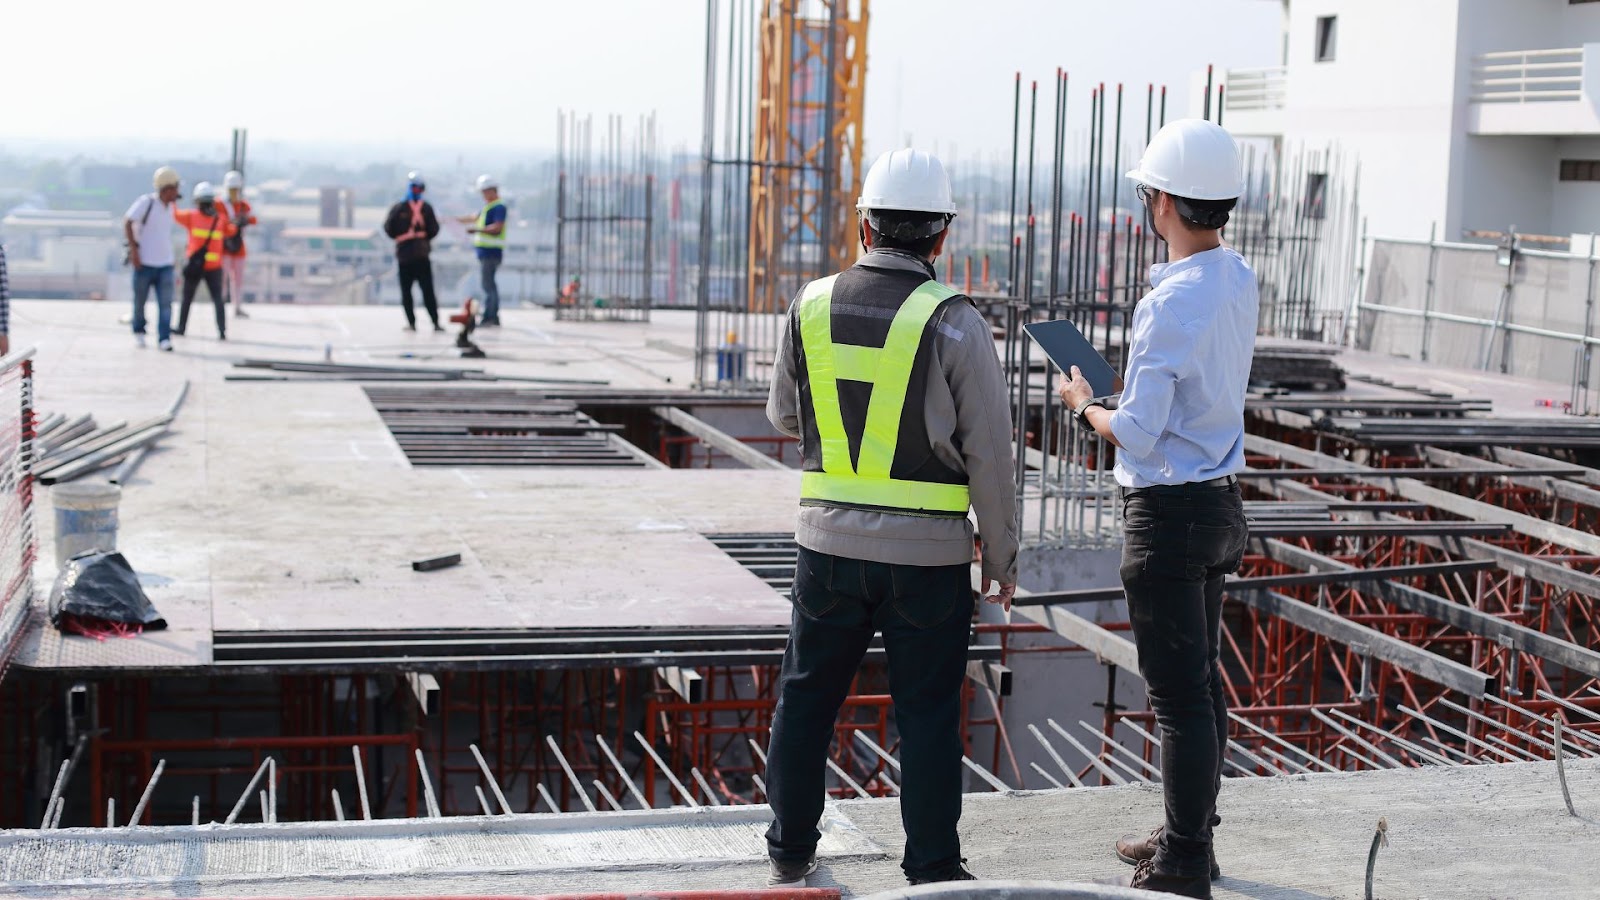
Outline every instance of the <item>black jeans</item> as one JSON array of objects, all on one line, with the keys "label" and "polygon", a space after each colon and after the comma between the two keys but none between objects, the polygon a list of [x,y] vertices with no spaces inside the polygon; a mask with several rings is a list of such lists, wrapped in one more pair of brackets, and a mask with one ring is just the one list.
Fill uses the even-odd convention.
[{"label": "black jeans", "polygon": [[1219,486],[1179,485],[1124,491],[1125,545],[1121,570],[1139,662],[1151,705],[1162,731],[1161,768],[1166,820],[1156,859],[1158,870],[1172,874],[1197,875],[1209,872],[1208,858],[1228,732],[1227,708],[1219,661],[1224,577],[1238,570],[1248,536],[1238,485]]},{"label": "black jeans", "polygon": [[438,311],[430,259],[426,256],[419,259],[398,262],[398,274],[404,311],[408,324],[415,327],[416,322],[412,292],[413,284],[420,286],[424,306],[434,326],[439,326]]},{"label": "black jeans", "polygon": [[792,625],[783,662],[767,768],[767,789],[775,820],[767,833],[770,856],[781,861],[803,861],[815,852],[820,836],[817,826],[824,806],[825,764],[838,712],[875,632],[882,631],[888,660],[890,686],[901,743],[901,815],[907,838],[902,867],[907,874],[934,873],[958,863],[963,751],[959,733],[960,703],[974,603],[967,564],[933,567],[888,564],[817,553],[801,547],[792,592]]},{"label": "black jeans", "polygon": [[185,334],[191,305],[202,281],[210,294],[214,307],[219,338],[225,336],[226,331],[225,316],[225,305],[223,299],[223,274],[221,269],[206,269],[201,279],[194,279],[185,275],[183,279],[181,302],[178,325],[174,333]]}]

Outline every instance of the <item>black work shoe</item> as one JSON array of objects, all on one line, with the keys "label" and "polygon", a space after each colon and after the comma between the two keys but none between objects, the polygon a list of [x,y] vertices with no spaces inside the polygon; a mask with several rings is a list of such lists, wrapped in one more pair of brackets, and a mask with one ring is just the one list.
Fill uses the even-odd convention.
[{"label": "black work shoe", "polygon": [[958,863],[943,869],[906,875],[911,886],[935,883],[978,880],[976,876],[965,867],[966,860],[962,859]]},{"label": "black work shoe", "polygon": [[1138,863],[1128,886],[1133,888],[1206,900],[1212,899],[1210,879],[1206,875],[1183,876],[1164,873],[1158,870],[1153,860],[1143,860]]},{"label": "black work shoe", "polygon": [[[1117,855],[1121,860],[1131,865],[1136,865],[1142,861],[1154,859],[1158,845],[1164,826],[1156,826],[1147,836],[1127,835],[1116,842],[1115,847]],[[1210,866],[1210,879],[1216,881],[1222,877],[1213,848],[1208,851]]]},{"label": "black work shoe", "polygon": [[814,854],[807,859],[799,862],[785,862],[775,859],[769,859],[769,875],[766,885],[771,888],[802,888],[806,886],[806,878],[817,870],[818,864]]}]

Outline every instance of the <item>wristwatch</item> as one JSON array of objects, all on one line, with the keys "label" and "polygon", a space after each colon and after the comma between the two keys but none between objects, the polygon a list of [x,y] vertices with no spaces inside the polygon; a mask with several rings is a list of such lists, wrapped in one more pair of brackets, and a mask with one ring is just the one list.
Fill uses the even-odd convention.
[{"label": "wristwatch", "polygon": [[1092,434],[1096,431],[1085,415],[1088,408],[1095,406],[1108,408],[1105,398],[1090,398],[1074,408],[1072,412],[1075,423],[1082,429]]}]

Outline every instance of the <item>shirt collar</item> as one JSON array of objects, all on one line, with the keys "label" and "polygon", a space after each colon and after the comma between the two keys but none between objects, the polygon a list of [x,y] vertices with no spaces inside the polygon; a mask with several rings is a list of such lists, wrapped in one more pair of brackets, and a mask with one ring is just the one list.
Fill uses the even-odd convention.
[{"label": "shirt collar", "polygon": [[1221,260],[1229,249],[1225,245],[1195,254],[1175,262],[1152,264],[1150,271],[1151,287],[1156,287],[1166,280],[1189,269],[1199,268]]},{"label": "shirt collar", "polygon": [[935,269],[923,258],[911,253],[896,249],[874,249],[859,260],[855,265],[883,269],[916,272],[922,274],[931,279],[936,277]]}]

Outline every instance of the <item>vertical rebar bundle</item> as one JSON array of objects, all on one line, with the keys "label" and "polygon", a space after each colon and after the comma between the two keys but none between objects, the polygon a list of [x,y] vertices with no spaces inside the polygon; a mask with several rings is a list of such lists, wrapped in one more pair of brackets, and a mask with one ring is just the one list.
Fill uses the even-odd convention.
[{"label": "vertical rebar bundle", "polygon": [[561,111],[558,115],[558,174],[555,283],[557,319],[648,321],[655,295],[654,236],[654,192],[658,165],[654,114],[639,118],[632,135],[626,134],[622,116],[608,116],[597,139],[594,118]]}]

